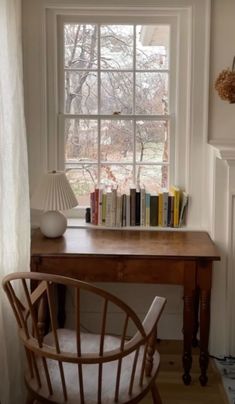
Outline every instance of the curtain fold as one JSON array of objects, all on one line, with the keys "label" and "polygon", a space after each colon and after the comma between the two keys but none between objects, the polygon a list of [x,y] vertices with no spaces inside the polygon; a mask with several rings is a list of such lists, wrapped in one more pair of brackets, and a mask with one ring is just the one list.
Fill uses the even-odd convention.
[{"label": "curtain fold", "polygon": [[[22,62],[21,21],[21,0],[0,0],[0,280],[8,273],[29,270],[30,250],[30,220],[27,152],[24,113]],[[19,404],[24,402],[24,384],[22,380],[22,364],[19,340],[15,323],[10,306],[0,285],[0,400],[1,404]]]}]

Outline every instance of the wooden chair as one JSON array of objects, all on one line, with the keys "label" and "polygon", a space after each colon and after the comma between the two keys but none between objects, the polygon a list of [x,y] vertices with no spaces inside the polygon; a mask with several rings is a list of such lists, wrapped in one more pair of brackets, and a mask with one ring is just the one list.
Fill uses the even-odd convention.
[{"label": "wooden chair", "polygon": [[[28,392],[27,403],[52,403],[85,404],[138,403],[151,389],[153,403],[161,404],[161,399],[155,382],[159,366],[159,353],[155,350],[156,332],[157,323],[166,301],[164,297],[155,297],[146,317],[142,323],[132,309],[119,299],[109,293],[90,284],[65,277],[36,273],[18,273],[6,276],[3,280],[3,286],[15,315],[19,328],[19,335],[25,349],[27,361],[27,368],[25,372],[25,380]],[[55,289],[58,284],[65,285],[73,297],[75,304],[75,317],[73,329],[61,329],[57,327],[56,312],[57,308]],[[84,299],[84,294],[93,294],[102,304],[102,309],[100,313],[100,332],[96,334],[81,332],[81,306]],[[38,308],[42,300],[46,300],[49,310],[49,330],[44,337],[40,335],[37,319]],[[109,322],[110,318],[110,306],[114,306],[123,315],[123,319],[119,337],[108,335]],[[130,323],[135,330],[135,334],[131,339],[127,339],[128,331]],[[32,283],[37,285],[31,293]]]}]

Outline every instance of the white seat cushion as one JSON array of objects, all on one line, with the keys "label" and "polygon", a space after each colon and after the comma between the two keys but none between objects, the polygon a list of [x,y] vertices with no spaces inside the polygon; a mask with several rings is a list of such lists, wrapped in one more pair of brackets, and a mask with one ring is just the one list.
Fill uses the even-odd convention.
[{"label": "white seat cushion", "polygon": [[[142,386],[139,385],[139,381],[143,355],[143,346],[140,350],[137,364],[135,380],[132,395],[128,395],[128,391],[135,352],[123,358],[122,362],[118,403],[126,403],[145,392],[151,382],[156,376],[159,364],[159,355],[156,350],[154,357],[153,368],[151,377],[144,377]],[[31,379],[29,373],[26,373],[26,381],[30,389],[54,403],[65,403],[63,396],[62,386],[59,369],[58,362],[53,360],[47,360],[48,367],[53,389],[53,396],[49,395],[43,368],[42,360],[38,358],[38,365],[42,379],[42,387],[38,388],[35,378]],[[103,364],[102,381],[102,403],[107,404],[115,403],[114,399],[118,360]],[[82,365],[85,402],[87,404],[97,404],[98,380],[98,365],[92,364],[90,365]],[[66,384],[68,395],[68,399],[67,404],[80,404],[80,398],[78,372],[78,364],[63,363]],[[61,351],[64,351],[76,353],[76,335],[75,331],[61,328],[58,332],[59,343]],[[98,353],[99,349],[100,339],[100,335],[81,333],[81,347],[82,353]],[[104,343],[104,351],[108,351],[120,347],[120,340],[118,337],[106,336]],[[54,346],[53,336],[50,332],[44,339],[45,344]]]}]

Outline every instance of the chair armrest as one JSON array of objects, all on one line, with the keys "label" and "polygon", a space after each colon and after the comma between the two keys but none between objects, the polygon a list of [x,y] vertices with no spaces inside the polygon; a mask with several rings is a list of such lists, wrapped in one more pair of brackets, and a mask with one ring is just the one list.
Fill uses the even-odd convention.
[{"label": "chair armrest", "polygon": [[[143,328],[146,335],[145,339],[148,339],[156,327],[158,321],[165,305],[166,303],[166,298],[156,296],[153,301],[142,323]],[[127,347],[129,348],[140,342],[144,338],[138,330],[136,333],[125,345],[126,349]]]},{"label": "chair armrest", "polygon": [[145,332],[148,337],[154,330],[156,326],[164,307],[166,303],[166,298],[156,296],[153,301],[142,323]]}]

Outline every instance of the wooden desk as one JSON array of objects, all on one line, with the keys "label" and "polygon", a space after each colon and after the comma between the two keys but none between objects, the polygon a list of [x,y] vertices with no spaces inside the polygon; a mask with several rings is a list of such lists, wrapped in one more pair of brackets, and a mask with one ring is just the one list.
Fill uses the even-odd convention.
[{"label": "wooden desk", "polygon": [[[63,275],[87,281],[117,282],[169,284],[183,285],[184,289],[183,364],[184,370],[183,379],[185,384],[190,384],[191,379],[190,372],[192,361],[191,346],[197,343],[196,337],[198,329],[198,316],[200,323],[200,366],[201,370],[200,381],[203,386],[207,383],[208,347],[210,316],[210,300],[212,269],[212,261],[221,259],[214,244],[206,232],[176,231],[108,230],[85,228],[69,228],[63,237],[56,239],[46,239],[37,229],[32,238],[31,271]],[[200,315],[197,314],[200,301]]]}]

